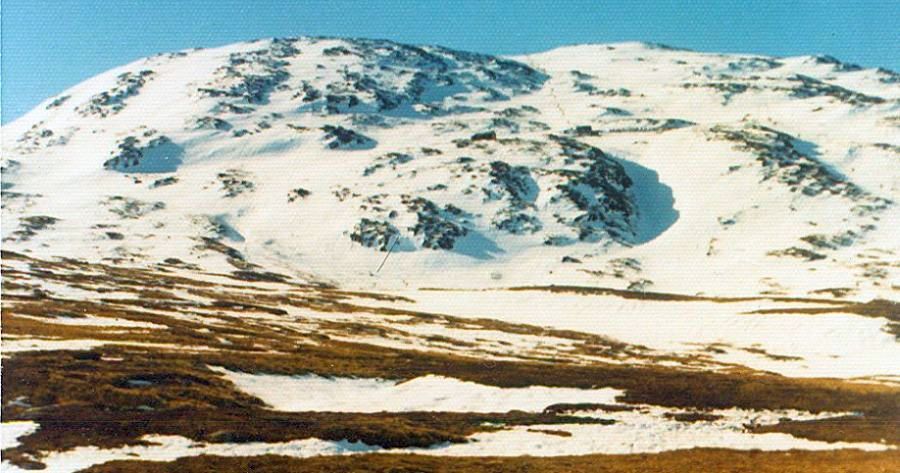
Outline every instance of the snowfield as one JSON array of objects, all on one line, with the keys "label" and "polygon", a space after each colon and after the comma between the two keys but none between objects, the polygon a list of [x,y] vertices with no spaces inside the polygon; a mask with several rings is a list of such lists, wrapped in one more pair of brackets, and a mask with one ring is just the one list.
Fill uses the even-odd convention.
[{"label": "snowfield", "polygon": [[[736,364],[796,377],[870,377],[900,373],[900,347],[894,335],[884,330],[887,320],[839,312],[814,315],[788,313],[791,308],[816,307],[811,303],[774,301],[765,299],[742,302],[686,301],[654,301],[621,298],[617,296],[563,294],[537,291],[413,291],[401,293],[417,302],[398,305],[411,309],[474,318],[485,317],[506,321],[605,335],[620,341],[666,352],[703,352],[711,346],[717,349],[710,355],[720,362]],[[753,313],[770,309],[776,313]]]},{"label": "snowfield", "polygon": [[[388,42],[306,38],[293,41],[261,41],[152,57],[112,70],[74,87],[3,128],[4,246],[47,256],[61,255],[143,264],[174,257],[215,269],[228,268],[226,250],[273,271],[361,288],[509,286],[540,283],[598,285],[720,295],[799,294],[837,289],[862,300],[894,294],[900,244],[891,222],[898,221],[896,165],[899,86],[882,70],[841,67],[818,57],[774,58],[696,53],[637,43],[568,47],[506,61],[433,48],[421,50]],[[357,135],[371,141],[372,146],[356,146]],[[203,237],[225,246],[201,245]]]}]

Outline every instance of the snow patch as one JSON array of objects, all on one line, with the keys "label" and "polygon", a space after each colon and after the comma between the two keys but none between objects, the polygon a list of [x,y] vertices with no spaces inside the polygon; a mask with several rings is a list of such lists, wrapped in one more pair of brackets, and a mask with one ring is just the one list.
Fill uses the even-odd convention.
[{"label": "snow patch", "polygon": [[39,424],[29,421],[15,421],[13,422],[6,422],[0,423],[0,450],[16,447],[20,444],[18,438],[29,435],[38,430]]},{"label": "snow patch", "polygon": [[[246,443],[208,443],[196,442],[182,436],[171,436],[149,435],[141,439],[152,444],[144,446],[130,446],[112,449],[103,449],[95,447],[82,447],[60,452],[51,452],[37,460],[47,464],[46,473],[66,473],[78,471],[99,464],[117,460],[171,461],[184,457],[204,455],[227,456],[235,457],[244,456],[277,455],[301,458],[325,455],[338,455],[376,451],[380,448],[357,442],[339,441],[328,441],[317,439],[308,439],[279,443],[250,442]],[[17,473],[27,471],[3,461],[3,472]]]},{"label": "snow patch", "polygon": [[406,412],[419,411],[442,412],[471,412],[492,413],[516,410],[539,412],[550,405],[562,403],[586,403],[611,404],[623,391],[611,388],[585,389],[533,386],[522,388],[501,388],[442,376],[428,375],[401,382],[374,378],[329,378],[316,375],[291,376],[243,373],[220,368],[214,368],[242,390],[261,399],[274,408],[283,411],[362,412]]}]

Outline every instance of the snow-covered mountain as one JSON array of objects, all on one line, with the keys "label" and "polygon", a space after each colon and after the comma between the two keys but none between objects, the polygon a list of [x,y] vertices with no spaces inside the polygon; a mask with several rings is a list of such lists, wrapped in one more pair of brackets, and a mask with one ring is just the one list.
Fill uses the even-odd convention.
[{"label": "snow-covered mountain", "polygon": [[900,74],[881,69],[863,69],[827,56],[782,58],[700,53],[641,43],[573,46],[522,57],[501,58],[434,47],[355,39],[301,38],[265,40],[154,56],[108,71],[44,102],[30,113],[3,128],[3,248],[42,257],[63,257],[137,265],[194,265],[216,271],[255,270],[362,288],[453,287],[571,284],[716,295],[769,294],[889,297],[900,289],[900,209]]},{"label": "snow-covered mountain", "polygon": [[895,471],[900,447],[900,281],[900,75],[820,57],[777,58],[699,53],[640,43],[575,46],[523,57],[503,58],[387,41],[303,38],[266,40],[150,57],[100,75],[50,99],[2,130],[2,423],[2,471],[102,471],[594,471],[597,464],[614,471],[716,471],[727,464],[741,471]]}]

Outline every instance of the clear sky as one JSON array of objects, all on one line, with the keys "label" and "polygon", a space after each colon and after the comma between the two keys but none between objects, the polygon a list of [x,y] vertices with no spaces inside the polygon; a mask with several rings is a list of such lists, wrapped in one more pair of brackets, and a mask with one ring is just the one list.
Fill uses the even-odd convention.
[{"label": "clear sky", "polygon": [[386,38],[405,43],[433,44],[486,53],[513,54],[539,51],[567,44],[642,40],[703,51],[751,53],[773,55],[830,54],[843,60],[867,66],[900,69],[900,0],[862,0],[582,1],[575,0],[531,1],[341,1],[239,0],[2,0],[2,52],[0,78],[2,85],[2,121],[6,123],[31,109],[44,99],[105,70],[148,55],[194,47],[209,47],[262,37],[316,35]]}]

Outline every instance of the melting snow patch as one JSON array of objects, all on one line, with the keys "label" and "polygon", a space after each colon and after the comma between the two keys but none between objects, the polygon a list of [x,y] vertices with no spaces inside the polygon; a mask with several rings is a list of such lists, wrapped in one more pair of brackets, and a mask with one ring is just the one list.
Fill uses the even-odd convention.
[{"label": "melting snow patch", "polygon": [[16,339],[4,338],[0,344],[4,357],[9,353],[29,351],[73,350],[89,350],[107,343],[99,340],[68,340],[46,339]]},{"label": "melting snow patch", "polygon": [[[642,406],[634,411],[606,412],[577,412],[572,414],[616,420],[614,424],[570,424],[519,426],[507,430],[479,433],[470,437],[473,442],[461,444],[443,444],[426,449],[417,449],[417,453],[454,456],[516,456],[521,455],[544,456],[603,454],[654,453],[679,449],[700,448],[725,448],[743,450],[822,450],[851,448],[869,451],[885,450],[893,447],[876,443],[830,442],[808,440],[781,433],[751,434],[744,425],[772,425],[784,418],[795,420],[811,420],[841,416],[847,413],[812,413],[793,410],[777,411],[757,411],[741,409],[716,410],[708,412],[715,420],[688,422],[679,421],[665,414],[689,412],[655,406]],[[548,435],[541,430],[566,432],[572,436]]]},{"label": "melting snow patch", "polygon": [[15,422],[6,422],[0,423],[0,450],[3,450],[15,447],[19,445],[18,439],[21,437],[32,434],[39,428],[39,424],[29,421],[17,421]]},{"label": "melting snow patch", "polygon": [[244,391],[261,399],[274,408],[283,411],[374,412],[399,412],[422,411],[447,412],[507,412],[513,410],[540,412],[550,405],[564,403],[586,403],[611,404],[624,392],[613,388],[587,389],[534,386],[523,388],[501,388],[441,376],[427,375],[403,382],[373,378],[329,378],[316,375],[290,376],[240,373],[220,368],[214,368]]},{"label": "melting snow patch", "polygon": [[47,339],[13,338],[4,337],[0,343],[0,350],[5,358],[8,353],[31,351],[78,350],[88,350],[105,345],[117,345],[138,346],[185,351],[187,350],[194,351],[206,350],[210,348],[203,346],[196,346],[186,347],[182,345],[159,343],[152,343],[112,340],[72,339]]},{"label": "melting snow patch", "polygon": [[[792,449],[821,450],[852,448],[868,451],[886,450],[893,447],[874,443],[826,442],[806,440],[779,433],[749,434],[744,431],[743,423],[772,423],[785,416],[797,419],[821,418],[837,414],[812,414],[793,411],[751,411],[736,409],[713,411],[719,420],[687,423],[666,418],[665,414],[672,410],[653,406],[644,406],[633,412],[577,413],[585,416],[598,415],[617,420],[613,425],[578,424],[522,426],[500,431],[475,434],[470,437],[471,442],[460,444],[441,444],[428,448],[387,449],[358,442],[307,439],[276,443],[253,442],[209,444],[177,436],[148,435],[143,438],[149,445],[104,449],[93,447],[81,447],[61,452],[51,452],[37,459],[47,465],[46,471],[57,473],[71,472],[114,460],[171,461],[183,457],[206,455],[250,457],[264,455],[279,455],[300,458],[327,455],[342,455],[377,452],[459,456],[546,456],[603,454],[651,453],[695,447],[772,450],[788,450]],[[16,437],[29,433],[38,426],[32,423],[3,423],[4,448],[8,448],[7,432]],[[379,383],[394,387],[398,384],[381,380],[350,380]],[[3,471],[24,471],[4,461]],[[572,436],[548,435],[549,430],[566,432]],[[379,402],[378,398],[363,392],[366,401]],[[13,424],[26,424],[22,428]]]},{"label": "melting snow patch", "polygon": [[[270,443],[254,442],[235,444],[226,443],[212,444],[196,442],[182,436],[166,436],[150,435],[141,439],[153,444],[145,446],[130,446],[112,449],[102,449],[95,447],[82,447],[60,452],[52,452],[37,460],[47,464],[46,472],[63,473],[78,471],[102,463],[119,460],[172,461],[182,457],[205,455],[228,456],[243,456],[280,455],[301,458],[324,455],[338,455],[373,451],[380,448],[356,442],[340,441],[327,441],[316,439],[308,439],[279,443]],[[16,472],[25,471],[4,461],[3,472]]]},{"label": "melting snow patch", "polygon": [[63,316],[53,317],[38,317],[19,314],[17,317],[28,319],[50,324],[101,327],[145,328],[154,329],[167,328],[166,326],[149,322],[134,321],[127,319],[89,316],[85,317],[67,317]]},{"label": "melting snow patch", "polygon": [[[851,448],[869,451],[887,450],[889,446],[873,443],[827,442],[807,440],[780,433],[753,434],[709,428],[698,428],[691,425],[668,426],[652,425],[641,426],[621,424],[607,426],[583,424],[518,427],[502,431],[477,434],[471,437],[474,442],[459,444],[446,444],[430,449],[417,450],[416,453],[453,456],[548,456],[604,454],[654,453],[658,452],[699,447],[778,451],[795,449],[812,450],[825,450]],[[573,435],[567,437],[534,432],[545,429],[564,431]]]}]

